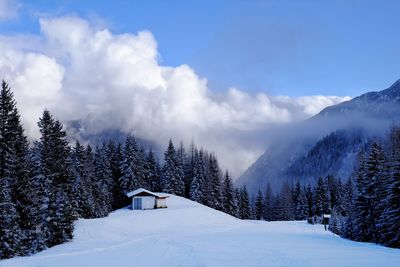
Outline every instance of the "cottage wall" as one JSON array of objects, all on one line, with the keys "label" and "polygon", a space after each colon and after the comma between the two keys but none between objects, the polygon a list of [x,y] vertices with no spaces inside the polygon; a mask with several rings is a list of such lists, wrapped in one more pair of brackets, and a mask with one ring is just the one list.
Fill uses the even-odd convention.
[{"label": "cottage wall", "polygon": [[154,209],[155,203],[155,197],[153,196],[140,196],[136,197],[136,196],[132,198],[132,207],[134,207],[134,199],[138,199],[138,198],[142,199],[142,208],[143,210],[150,209]]},{"label": "cottage wall", "polygon": [[160,198],[156,199],[156,204],[157,208],[165,208],[167,207],[166,202],[166,198]]}]

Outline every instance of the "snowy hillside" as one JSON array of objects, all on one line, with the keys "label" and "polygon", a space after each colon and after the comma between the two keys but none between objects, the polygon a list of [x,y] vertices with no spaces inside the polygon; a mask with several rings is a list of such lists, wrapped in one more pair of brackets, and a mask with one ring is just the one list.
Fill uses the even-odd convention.
[{"label": "snowy hillside", "polygon": [[0,261],[0,267],[17,266],[77,266],[218,266],[316,266],[320,267],[339,266],[400,266],[400,250],[387,248],[376,245],[349,241],[324,231],[321,225],[309,225],[304,222],[278,222],[242,221],[225,214],[180,197],[172,196],[168,200],[169,208],[165,209],[142,211],[134,211],[127,209],[118,210],[105,218],[85,220],[79,220],[76,224],[73,241],[49,249],[33,256]]}]

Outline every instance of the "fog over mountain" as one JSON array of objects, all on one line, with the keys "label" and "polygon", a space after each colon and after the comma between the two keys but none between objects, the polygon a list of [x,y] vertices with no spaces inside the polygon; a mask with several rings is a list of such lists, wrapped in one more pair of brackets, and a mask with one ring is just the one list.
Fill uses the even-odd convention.
[{"label": "fog over mountain", "polygon": [[78,128],[87,135],[94,135],[111,130],[134,134],[141,139],[147,140],[163,148],[170,137],[176,142],[183,141],[187,144],[193,140],[199,145],[216,152],[224,168],[229,168],[236,177],[249,166],[264,151],[266,136],[275,126],[290,122],[303,120],[317,113],[325,107],[350,99],[349,97],[329,96],[304,96],[300,97],[278,96],[270,96],[264,93],[250,94],[234,87],[228,89],[223,93],[216,93],[208,87],[206,78],[198,76],[190,66],[184,64],[177,66],[165,66],[160,63],[162,58],[158,51],[156,39],[151,32],[146,30],[136,33],[124,33],[116,34],[105,27],[76,16],[44,17],[39,20],[40,34],[12,34],[0,36],[0,77],[8,82],[13,89],[21,111],[23,123],[29,137],[33,139],[38,137],[37,120],[46,107],[65,123],[73,121],[80,121],[83,127]]},{"label": "fog over mountain", "polygon": [[389,125],[400,122],[400,79],[387,89],[377,92],[370,92],[345,102],[328,107],[313,117],[304,121],[276,129],[274,134],[270,135],[266,150],[254,164],[243,173],[237,182],[239,185],[246,184],[253,193],[260,188],[264,189],[269,182],[274,190],[278,191],[283,182],[293,183],[299,180],[313,184],[317,178],[332,175],[346,180],[352,172],[358,152],[367,146],[370,140],[381,137],[387,132]]}]

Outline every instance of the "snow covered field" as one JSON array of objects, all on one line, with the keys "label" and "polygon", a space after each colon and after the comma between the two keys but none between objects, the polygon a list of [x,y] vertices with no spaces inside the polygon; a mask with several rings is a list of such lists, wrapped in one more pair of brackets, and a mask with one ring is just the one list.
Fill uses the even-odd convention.
[{"label": "snow covered field", "polygon": [[0,261],[0,267],[15,266],[86,266],[242,266],[316,266],[320,267],[357,266],[400,266],[400,249],[392,249],[371,244],[359,243],[346,240],[324,231],[321,225],[309,225],[304,222],[277,222],[243,221],[180,197],[172,196],[168,199],[169,208],[165,209],[142,211],[134,211],[127,209],[118,210],[106,218],[86,220],[80,220],[76,223],[75,236],[72,242],[57,246],[32,256]]}]

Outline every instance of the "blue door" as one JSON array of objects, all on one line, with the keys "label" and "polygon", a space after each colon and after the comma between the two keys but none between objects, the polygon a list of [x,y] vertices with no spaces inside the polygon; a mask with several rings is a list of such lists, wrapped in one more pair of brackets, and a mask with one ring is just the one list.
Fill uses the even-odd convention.
[{"label": "blue door", "polygon": [[134,198],[134,209],[137,210],[141,210],[142,208],[142,199],[140,198]]}]

